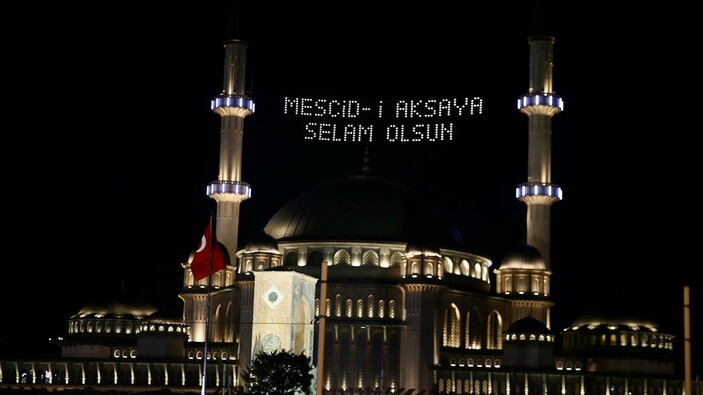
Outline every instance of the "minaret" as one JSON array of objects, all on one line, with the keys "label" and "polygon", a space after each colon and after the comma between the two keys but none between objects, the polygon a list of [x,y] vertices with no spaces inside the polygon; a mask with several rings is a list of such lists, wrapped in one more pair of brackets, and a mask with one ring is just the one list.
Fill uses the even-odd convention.
[{"label": "minaret", "polygon": [[518,99],[517,109],[529,117],[528,167],[527,182],[520,184],[516,189],[516,198],[527,204],[527,244],[536,248],[541,254],[548,270],[550,267],[550,205],[562,199],[562,189],[557,185],[551,183],[551,129],[552,117],[563,110],[563,100],[553,92],[553,52],[554,38],[546,34],[543,27],[542,10],[538,7],[536,11],[535,30],[528,40],[530,46],[529,91]]},{"label": "minaret", "polygon": [[224,77],[222,93],[216,96],[211,102],[211,109],[221,117],[219,164],[218,179],[210,183],[207,188],[207,194],[217,202],[216,219],[216,237],[226,248],[234,266],[238,243],[239,212],[241,202],[251,197],[251,190],[249,184],[243,182],[241,172],[244,118],[254,112],[254,103],[252,99],[246,96],[245,87],[247,41],[232,39],[224,42],[225,52]]},{"label": "minaret", "polygon": [[[529,92],[518,99],[517,109],[529,117],[528,144],[528,173],[527,182],[520,184],[516,190],[516,197],[527,205],[527,244],[505,255],[496,273],[496,292],[512,299],[512,308],[507,321],[511,323],[526,317],[531,317],[541,321],[549,328],[551,324],[550,309],[553,304],[550,298],[551,291],[550,280],[550,209],[552,204],[562,199],[562,192],[559,186],[551,183],[551,118],[563,109],[563,101],[552,91],[552,62],[554,38],[545,34],[544,29],[536,28],[528,39],[530,47]],[[542,11],[538,5],[536,11],[535,26],[542,26]]]}]

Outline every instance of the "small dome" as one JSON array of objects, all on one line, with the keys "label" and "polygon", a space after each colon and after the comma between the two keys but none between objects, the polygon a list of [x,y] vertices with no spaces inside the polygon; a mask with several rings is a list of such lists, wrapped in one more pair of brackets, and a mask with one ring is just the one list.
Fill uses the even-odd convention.
[{"label": "small dome", "polygon": [[536,248],[528,244],[522,244],[522,245],[506,253],[500,264],[500,269],[546,269],[546,264],[542,255]]},{"label": "small dome", "polygon": [[436,256],[440,256],[440,250],[438,246],[434,243],[413,242],[409,242],[406,246],[405,252],[409,255],[413,255]]},{"label": "small dome", "polygon": [[157,308],[151,304],[139,298],[122,288],[114,295],[91,302],[87,304],[76,314],[70,318],[112,318],[141,319],[152,315],[157,312]]},{"label": "small dome", "polygon": [[245,253],[260,252],[266,252],[279,254],[280,253],[278,244],[274,238],[264,232],[261,232],[251,238],[246,244],[244,250]]},{"label": "small dome", "polygon": [[507,333],[515,333],[548,334],[552,333],[550,329],[541,321],[533,317],[529,316],[524,318],[523,318],[516,321],[508,328]]}]

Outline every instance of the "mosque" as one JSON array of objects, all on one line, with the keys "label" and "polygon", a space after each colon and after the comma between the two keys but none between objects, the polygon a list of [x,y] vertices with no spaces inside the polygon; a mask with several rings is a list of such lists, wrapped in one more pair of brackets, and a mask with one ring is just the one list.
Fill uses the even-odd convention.
[{"label": "mosque", "polygon": [[[399,182],[365,172],[329,180],[305,191],[279,209],[259,234],[238,247],[240,204],[251,196],[251,186],[242,180],[241,162],[245,119],[255,111],[254,100],[246,94],[244,77],[248,42],[236,39],[226,40],[223,91],[212,100],[212,110],[222,119],[218,178],[207,186],[208,195],[216,202],[215,234],[224,252],[226,267],[196,281],[191,266],[193,255],[183,265],[183,288],[178,297],[183,301],[183,315],[177,318],[162,316],[156,308],[122,290],[111,300],[90,301],[68,320],[67,334],[58,341],[62,355],[54,360],[20,358],[0,360],[0,387],[12,388],[74,389],[87,388],[133,393],[166,388],[175,392],[198,392],[202,390],[247,391],[239,375],[257,353],[281,349],[312,356],[318,393],[461,394],[588,394],[681,395],[687,392],[672,334],[660,332],[655,322],[609,310],[582,316],[566,328],[551,328],[550,207],[561,200],[563,190],[551,180],[551,119],[564,110],[562,98],[554,92],[552,67],[554,38],[538,31],[529,36],[530,66],[528,91],[518,99],[518,110],[528,118],[527,180],[516,187],[516,199],[526,205],[526,243],[497,262],[466,250],[459,231],[419,194]],[[702,393],[698,380],[692,393]]]}]

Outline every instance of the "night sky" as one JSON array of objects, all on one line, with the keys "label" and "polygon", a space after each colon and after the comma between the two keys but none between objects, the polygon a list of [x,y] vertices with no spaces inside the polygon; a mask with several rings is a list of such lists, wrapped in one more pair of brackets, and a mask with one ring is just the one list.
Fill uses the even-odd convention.
[{"label": "night sky", "polygon": [[[397,179],[426,195],[461,229],[469,251],[491,257],[496,268],[505,252],[525,240],[525,205],[514,198],[514,188],[527,179],[527,117],[516,109],[516,99],[527,92],[533,7],[532,2],[430,3],[415,8],[404,4],[382,11],[377,4],[357,2],[339,5],[241,5],[230,18],[229,1],[184,3],[121,3],[21,5],[5,16],[20,27],[5,33],[5,146],[3,154],[5,210],[3,224],[8,252],[4,260],[0,346],[67,333],[66,320],[90,301],[124,286],[173,316],[181,315],[182,264],[196,247],[215,202],[205,195],[206,185],[217,178],[220,117],[210,110],[210,100],[222,91],[225,38],[247,40],[247,90],[256,103],[256,112],[245,120],[241,178],[252,186],[252,198],[241,204],[240,246],[262,229],[281,205],[325,179],[360,173],[364,149],[369,148],[372,173]],[[690,3],[667,2],[657,8],[638,3],[635,9],[614,9],[608,2],[547,3],[547,30],[554,38],[554,90],[565,100],[565,111],[553,117],[552,181],[564,188],[564,200],[552,205],[552,329],[562,329],[586,311],[624,301],[657,322],[662,330],[683,338],[683,285],[691,285],[694,346],[700,351],[702,287],[698,257],[690,251],[699,244],[700,215],[696,187],[700,160],[696,98],[700,86],[698,49]],[[423,119],[395,117],[391,103],[481,97],[481,113]],[[286,97],[334,100],[375,108],[385,105],[381,118],[372,109],[360,117],[316,118],[284,113]],[[309,141],[305,125],[313,121],[342,125],[375,125],[374,141]],[[389,125],[452,123],[452,139],[399,143],[383,133]]]}]

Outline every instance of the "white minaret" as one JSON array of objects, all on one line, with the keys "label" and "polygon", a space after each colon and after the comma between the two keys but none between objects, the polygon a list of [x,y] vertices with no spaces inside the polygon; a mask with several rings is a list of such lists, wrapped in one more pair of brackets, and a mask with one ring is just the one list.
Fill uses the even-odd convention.
[{"label": "white minaret", "polygon": [[216,219],[216,237],[226,248],[231,260],[231,264],[235,265],[238,242],[239,215],[241,202],[251,197],[251,190],[249,184],[243,182],[241,172],[244,118],[254,112],[254,103],[252,99],[246,96],[245,89],[247,41],[232,39],[224,42],[226,52],[225,57],[223,91],[211,101],[211,109],[221,116],[219,167],[218,179],[210,183],[207,188],[207,194],[217,202]]},{"label": "white minaret", "polygon": [[[512,307],[508,322],[514,322],[525,317],[532,317],[541,321],[550,328],[550,307],[554,304],[550,299],[551,290],[550,281],[550,206],[563,197],[560,186],[551,183],[551,122],[553,116],[563,110],[563,103],[560,97],[553,92],[553,50],[554,38],[541,33],[542,29],[536,29],[528,39],[530,47],[529,92],[518,99],[517,109],[529,117],[528,144],[528,173],[527,182],[520,184],[516,189],[516,197],[527,205],[527,244],[521,249],[505,256],[499,268],[495,270],[496,276],[496,291],[512,299]],[[535,24],[541,23],[542,10],[537,6]]]},{"label": "white minaret", "polygon": [[213,274],[211,279],[202,279],[196,285],[188,265],[184,265],[184,290],[179,296],[184,302],[184,318],[189,324],[190,342],[203,342],[215,339],[220,341],[225,338],[225,326],[216,317],[210,315],[211,329],[208,330],[207,321],[210,301],[208,284],[217,289],[232,285],[236,268],[236,254],[237,250],[240,203],[251,196],[250,186],[241,180],[241,164],[244,118],[254,112],[254,101],[245,95],[245,70],[247,42],[239,40],[228,40],[224,42],[225,50],[224,81],[223,91],[211,101],[211,109],[221,116],[219,167],[218,179],[207,186],[207,194],[217,202],[216,223],[216,238],[225,246],[230,258],[230,265],[223,271]]},{"label": "white minaret", "polygon": [[563,100],[553,92],[553,52],[554,38],[546,35],[533,35],[528,40],[530,47],[529,92],[518,99],[517,109],[529,117],[528,168],[527,182],[520,184],[516,189],[516,197],[527,205],[527,243],[537,249],[543,257],[547,270],[550,266],[550,206],[555,202],[562,199],[562,189],[557,185],[551,183],[551,125],[553,116],[563,110]]}]

